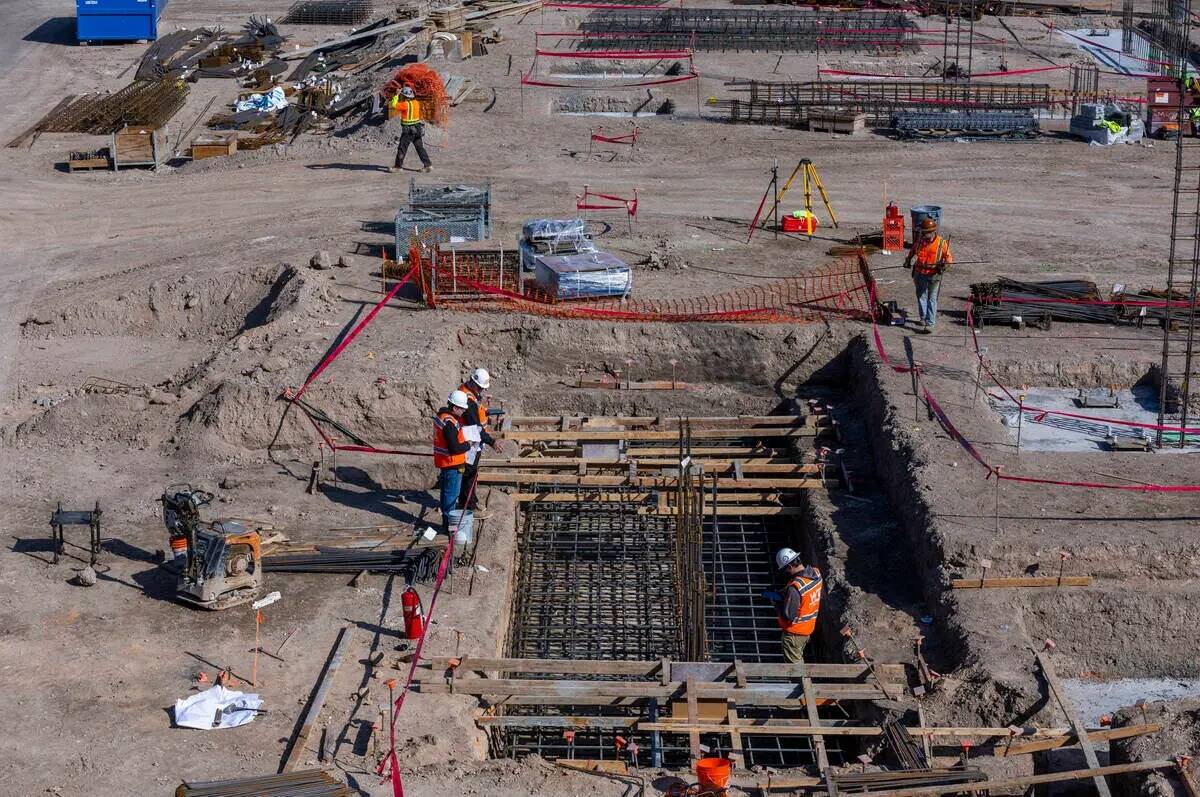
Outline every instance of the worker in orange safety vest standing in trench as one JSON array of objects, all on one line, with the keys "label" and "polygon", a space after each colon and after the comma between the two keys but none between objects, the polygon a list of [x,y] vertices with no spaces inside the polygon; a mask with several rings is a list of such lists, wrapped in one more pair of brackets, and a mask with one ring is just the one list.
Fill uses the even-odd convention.
[{"label": "worker in orange safety vest standing in trench", "polygon": [[783,548],[777,552],[775,561],[778,569],[787,574],[788,582],[782,594],[768,593],[776,602],[777,621],[781,629],[781,639],[784,658],[791,663],[803,663],[805,648],[815,629],[823,590],[823,579],[819,568],[804,564],[799,553],[789,548]]},{"label": "worker in orange safety vest standing in trench", "polygon": [[464,437],[462,419],[469,405],[467,395],[458,389],[449,394],[447,406],[440,409],[434,419],[433,452],[434,465],[439,469],[438,487],[443,533],[450,535],[451,512],[455,510],[461,489],[468,452],[472,446]]},{"label": "worker in orange safety vest standing in trench", "polygon": [[932,333],[937,320],[938,297],[944,271],[953,261],[948,241],[938,234],[938,224],[932,217],[926,217],[921,222],[918,230],[914,235],[914,242],[905,261],[905,268],[911,267],[921,324],[916,330],[924,335]]},{"label": "worker in orange safety vest standing in trench", "polygon": [[477,513],[477,483],[479,476],[479,461],[482,445],[488,445],[494,450],[498,450],[496,439],[489,432],[489,401],[483,392],[490,387],[491,379],[488,371],[481,367],[475,369],[467,380],[457,389],[467,395],[468,407],[462,418],[462,425],[468,429],[474,428],[475,433],[471,437],[478,437],[478,443],[472,444],[472,449],[468,454],[458,501],[458,509]]},{"label": "worker in orange safety vest standing in trench", "polygon": [[389,99],[389,116],[398,115],[401,120],[401,135],[394,161],[393,170],[402,170],[405,156],[410,145],[414,147],[426,173],[432,171],[432,164],[423,143],[424,128],[421,103],[415,96],[413,89],[408,86],[403,86],[400,91]]}]

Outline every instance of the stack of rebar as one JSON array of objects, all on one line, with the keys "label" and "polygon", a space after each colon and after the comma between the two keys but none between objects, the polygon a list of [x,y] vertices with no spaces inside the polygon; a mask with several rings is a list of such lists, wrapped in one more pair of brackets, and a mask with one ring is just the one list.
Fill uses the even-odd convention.
[{"label": "stack of rebar", "polygon": [[[1139,291],[1123,291],[1112,295],[1111,299],[1115,302],[1131,302],[1133,306],[1118,306],[1117,310],[1123,319],[1140,325],[1148,321],[1161,325],[1167,317],[1175,328],[1184,327],[1189,324],[1193,314],[1187,304],[1192,298],[1190,292],[1177,289],[1171,292],[1161,289],[1143,289]],[[1184,303],[1173,307],[1141,306],[1145,303],[1163,303],[1168,301]]]},{"label": "stack of rebar", "polygon": [[849,12],[830,9],[752,9],[726,8],[610,9],[591,15],[581,23],[580,30],[597,36],[578,39],[578,49],[620,49],[643,50],[674,49],[756,51],[805,51],[902,49],[915,46],[916,25],[900,10],[864,10]]},{"label": "stack of rebar", "polygon": [[324,771],[315,769],[303,771],[207,782],[184,781],[175,792],[177,797],[299,797],[350,797],[351,793],[347,786]]},{"label": "stack of rebar", "polygon": [[1113,305],[1087,304],[1103,300],[1095,283],[1083,280],[1063,280],[1031,283],[1000,277],[995,282],[979,283],[971,285],[972,312],[976,326],[988,323],[1010,324],[1018,317],[1027,320],[1041,318],[1075,322],[1104,323],[1117,323],[1120,319],[1119,308]]},{"label": "stack of rebar", "polygon": [[930,769],[850,773],[833,775],[838,793],[866,793],[884,791],[892,789],[921,788],[934,788],[958,784],[976,783],[986,781],[987,777],[982,771],[976,768]]},{"label": "stack of rebar", "polygon": [[326,548],[319,547],[316,553],[306,554],[286,554],[262,557],[262,568],[266,572],[329,573],[354,574],[364,571],[401,574],[418,583],[429,581],[435,576],[443,550],[440,546],[413,550],[385,550]]},{"label": "stack of rebar", "polygon": [[367,20],[373,12],[373,0],[301,0],[293,4],[281,22],[287,24],[338,25],[357,25]]},{"label": "stack of rebar", "polygon": [[1039,132],[1038,119],[1029,111],[918,111],[907,110],[894,112],[889,126],[901,137],[910,139],[921,138],[928,139],[945,138],[1034,138]]},{"label": "stack of rebar", "polygon": [[184,104],[188,91],[187,85],[180,80],[138,79],[111,95],[85,95],[53,111],[41,120],[36,127],[38,132],[84,133],[94,135],[108,135],[128,125],[135,125],[159,128],[165,125]]}]

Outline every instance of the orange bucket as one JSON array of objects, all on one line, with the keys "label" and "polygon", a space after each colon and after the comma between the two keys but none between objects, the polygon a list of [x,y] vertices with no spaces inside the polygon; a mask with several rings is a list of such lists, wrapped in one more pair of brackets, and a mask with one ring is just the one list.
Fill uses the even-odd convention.
[{"label": "orange bucket", "polygon": [[706,789],[724,789],[728,787],[731,778],[732,766],[732,761],[725,758],[702,758],[696,762],[695,771],[700,787]]}]

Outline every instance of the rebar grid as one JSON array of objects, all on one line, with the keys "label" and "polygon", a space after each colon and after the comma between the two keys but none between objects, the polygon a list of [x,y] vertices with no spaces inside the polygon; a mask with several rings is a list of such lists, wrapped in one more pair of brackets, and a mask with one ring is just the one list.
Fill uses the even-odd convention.
[{"label": "rebar grid", "polygon": [[674,523],[670,517],[637,514],[634,501],[591,504],[535,502],[525,505],[525,524],[518,539],[516,588],[508,656],[538,658],[632,660],[661,657],[681,658],[684,648],[679,618],[678,573],[676,568]]},{"label": "rebar grid", "polygon": [[287,24],[336,25],[356,25],[368,20],[373,12],[373,0],[300,0],[291,6],[284,18],[279,22]]},{"label": "rebar grid", "polygon": [[760,596],[763,591],[778,589],[777,577],[771,566],[773,551],[792,543],[784,524],[762,516],[709,516],[704,523],[704,559],[712,576],[708,593],[707,626],[710,659],[728,662],[736,658],[748,662],[784,662],[779,629],[772,604]]},{"label": "rebar grid", "polygon": [[754,51],[875,50],[914,47],[917,28],[901,11],[869,11],[847,12],[815,9],[759,10],[745,9],[679,8],[659,10],[636,9],[607,11],[593,14],[580,24],[580,31],[604,35],[596,39],[580,38],[576,44],[577,49],[674,49]]}]

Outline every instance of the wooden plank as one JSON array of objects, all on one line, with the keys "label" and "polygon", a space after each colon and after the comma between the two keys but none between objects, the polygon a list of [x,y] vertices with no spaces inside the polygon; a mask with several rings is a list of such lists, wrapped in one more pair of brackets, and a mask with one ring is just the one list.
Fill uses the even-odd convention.
[{"label": "wooden plank", "polygon": [[693,763],[701,758],[700,739],[699,731],[694,728],[699,720],[697,699],[697,684],[694,676],[689,676],[686,683],[687,719],[691,728],[688,732],[689,740],[689,753]]},{"label": "wooden plank", "polygon": [[292,772],[300,762],[304,748],[321,712],[334,678],[344,658],[353,634],[354,625],[346,625],[341,629],[317,682],[316,690],[313,694],[305,710],[302,721],[285,754],[279,769],[280,773]]},{"label": "wooden plank", "polygon": [[628,764],[622,761],[583,759],[559,759],[554,762],[557,766],[589,772],[623,775],[629,775]]},{"label": "wooden plank", "polygon": [[1106,776],[1173,768],[1176,763],[1166,760],[1142,762],[1011,778],[929,787],[914,787],[872,792],[872,797],[933,797],[937,795],[971,792],[988,792],[994,794],[1041,784],[1079,780],[1090,778],[1101,780]]},{"label": "wooden plank", "polygon": [[639,721],[637,717],[602,717],[580,716],[484,716],[476,719],[477,725],[492,727],[526,727],[580,729],[602,728],[609,729],[627,729],[635,727]]},{"label": "wooden plank", "polygon": [[[1079,737],[1072,733],[1065,736],[1022,743],[1016,743],[996,750],[994,754],[998,757],[1008,757],[1044,751],[1077,744]],[[1096,742],[1127,738],[1161,732],[1163,725],[1155,723],[1089,731],[1087,735],[1091,742]]]},{"label": "wooden plank", "polygon": [[[632,502],[642,502],[657,498],[661,491],[643,492],[554,492],[547,490],[535,492],[518,492],[510,494],[513,500],[519,502],[539,501],[546,502],[619,503]],[[719,495],[721,503],[734,504],[751,502],[758,503],[774,503],[779,501],[781,495],[777,492],[769,492],[755,491],[736,493],[726,491]],[[667,506],[676,505],[668,493]]]},{"label": "wooden plank", "polygon": [[[1035,656],[1041,667],[1051,693],[1066,716],[1077,738],[1089,768],[1094,770],[1099,768],[1099,762],[1089,736],[1083,723],[1061,690],[1052,664],[1044,652]],[[1093,778],[1099,797],[1112,797],[1108,785],[1103,775],[1095,775]]]},{"label": "wooden plank", "polygon": [[[625,469],[633,462],[640,468],[654,469],[665,468],[678,469],[679,458],[670,456],[671,452],[664,449],[654,449],[649,453],[643,453],[642,448],[625,451],[618,459],[604,459],[561,455],[481,460],[481,467],[496,469],[530,469],[543,470],[566,469],[573,470],[583,464],[588,470]],[[738,467],[745,473],[767,472],[802,473],[820,473],[824,466],[817,463],[800,464],[790,457],[782,456],[775,452],[749,453],[736,457],[732,454],[716,458],[706,457],[693,447],[693,460],[704,466],[706,473]]]},{"label": "wooden plank", "polygon": [[[613,675],[639,675],[662,680],[663,685],[670,684],[670,659],[642,660],[592,660],[538,659],[462,656],[458,666],[461,671],[482,670],[515,673]],[[736,679],[738,663],[747,679],[764,678],[798,679],[806,675],[819,680],[860,680],[868,677],[868,670],[864,664],[792,663],[756,663],[740,661],[726,669],[721,680]],[[908,664],[874,664],[876,672],[890,682],[906,683]],[[451,657],[434,657],[423,657],[421,667],[439,671],[450,667]]]},{"label": "wooden plank", "polygon": [[[802,426],[806,424],[808,416],[787,415],[771,416],[716,416],[683,418],[693,428],[707,428],[724,425],[751,426]],[[680,421],[678,417],[640,416],[578,416],[575,420],[579,421],[586,420],[608,426],[625,427],[654,426],[678,428]],[[511,421],[513,426],[534,425],[560,425],[561,416],[512,416]]]},{"label": "wooden plank", "polygon": [[[645,682],[474,678],[455,679],[455,692],[476,695],[538,695],[570,698],[590,696],[599,697],[622,697],[667,698],[681,694],[687,682],[672,681],[667,684]],[[696,681],[692,689],[699,698],[732,699],[740,702],[753,696],[804,700],[804,691],[798,683],[752,683],[740,688],[734,684]],[[882,690],[877,686],[866,684],[820,683],[813,686],[815,696],[829,700],[875,700],[884,698]],[[434,680],[421,680],[413,682],[425,693],[445,692],[449,689],[439,674]]]},{"label": "wooden plank", "polygon": [[737,729],[738,718],[736,706],[730,705],[728,709],[727,720],[731,728],[729,733],[730,739],[730,749],[729,756],[735,768],[741,768],[744,764],[744,756],[743,743],[740,732]]},{"label": "wooden plank", "polygon": [[1188,797],[1200,797],[1200,787],[1198,787],[1190,771],[1190,760],[1182,756],[1177,765],[1177,770]]},{"label": "wooden plank", "polygon": [[[592,429],[575,431],[531,430],[514,429],[509,431],[497,432],[494,436],[498,438],[530,442],[551,441],[666,441],[679,439],[679,432],[672,430],[617,429],[613,430]],[[732,428],[693,429],[691,433],[692,440],[735,438],[800,438],[817,436],[819,430],[801,427]]]},{"label": "wooden plank", "polygon": [[[804,691],[806,712],[811,726],[815,729],[819,728],[821,723],[818,715],[814,685],[810,676],[805,675],[801,679],[802,686]],[[832,779],[829,773],[829,761],[823,736],[817,734],[814,739],[814,745],[816,749],[818,769],[825,774],[826,782],[832,786]]]},{"label": "wooden plank", "polygon": [[[592,475],[582,476],[562,473],[496,472],[480,471],[479,483],[501,485],[544,484],[559,487],[580,486],[611,487],[624,486],[651,488],[675,488],[679,481],[673,477],[637,476],[632,478],[626,475]],[[784,479],[769,478],[765,479],[745,479],[741,481],[718,479],[718,491],[739,491],[773,489],[784,490],[815,489],[827,485],[819,479],[812,478]],[[711,488],[711,481],[705,484]]]},{"label": "wooden plank", "polygon": [[1091,576],[1065,576],[1060,579],[1056,577],[1028,577],[969,579],[955,579],[951,581],[951,589],[1005,588],[1072,586],[1089,586],[1093,583]]},{"label": "wooden plank", "polygon": [[413,18],[377,28],[371,30],[334,39],[325,40],[309,47],[292,50],[285,50],[280,52],[278,57],[284,60],[293,60],[305,57],[314,52],[338,46],[406,27],[414,27],[422,22],[422,18]]}]

